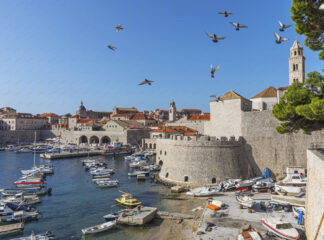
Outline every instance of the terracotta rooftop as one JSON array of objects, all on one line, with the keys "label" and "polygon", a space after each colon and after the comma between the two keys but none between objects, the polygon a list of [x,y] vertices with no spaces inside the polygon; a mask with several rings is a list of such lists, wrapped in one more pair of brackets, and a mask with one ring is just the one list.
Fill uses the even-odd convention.
[{"label": "terracotta rooftop", "polygon": [[259,98],[264,98],[277,97],[277,89],[271,86],[269,87],[253,97],[252,98],[252,99]]},{"label": "terracotta rooftop", "polygon": [[171,133],[186,134],[184,135],[189,134],[196,135],[197,133],[197,131],[193,129],[183,126],[163,126],[162,128],[158,129],[152,130],[152,132],[158,132]]},{"label": "terracotta rooftop", "polygon": [[210,120],[210,114],[206,114],[202,115],[192,115],[187,119],[190,120]]},{"label": "terracotta rooftop", "polygon": [[47,117],[60,117],[56,114],[52,113],[44,113],[42,114],[41,114],[38,116],[42,118]]},{"label": "terracotta rooftop", "polygon": [[278,90],[283,90],[283,91],[288,89],[290,87],[288,86],[284,87],[279,87]]},{"label": "terracotta rooftop", "polygon": [[143,129],[147,127],[145,127],[141,124],[138,122],[134,120],[110,120],[115,122],[124,128],[135,129]]},{"label": "terracotta rooftop", "polygon": [[[229,100],[238,99],[242,99],[249,100],[245,98],[240,95],[234,91],[233,92],[232,90],[228,92],[221,96],[219,97],[223,100]],[[216,99],[212,99],[214,100],[210,100],[210,102],[215,102],[219,101]]]},{"label": "terracotta rooftop", "polygon": [[80,124],[84,123],[88,123],[92,121],[94,122],[98,120],[99,119],[80,119],[80,121],[79,119],[77,123],[82,123]]},{"label": "terracotta rooftop", "polygon": [[200,112],[202,111],[199,109],[182,109],[181,112],[193,111]]}]

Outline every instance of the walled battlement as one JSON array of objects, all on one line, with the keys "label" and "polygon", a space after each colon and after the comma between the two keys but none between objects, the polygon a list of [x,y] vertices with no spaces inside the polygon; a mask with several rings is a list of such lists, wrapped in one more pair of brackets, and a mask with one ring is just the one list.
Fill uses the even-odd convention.
[{"label": "walled battlement", "polygon": [[171,136],[171,138],[169,139],[156,139],[159,141],[163,141],[163,143],[178,144],[184,144],[193,145],[195,144],[200,145],[213,146],[218,145],[216,146],[225,145],[233,145],[238,146],[239,144],[240,146],[243,141],[243,137],[238,137],[238,138],[233,136],[228,138],[224,136],[219,138],[207,136],[195,137],[197,136],[191,137],[193,136]]}]

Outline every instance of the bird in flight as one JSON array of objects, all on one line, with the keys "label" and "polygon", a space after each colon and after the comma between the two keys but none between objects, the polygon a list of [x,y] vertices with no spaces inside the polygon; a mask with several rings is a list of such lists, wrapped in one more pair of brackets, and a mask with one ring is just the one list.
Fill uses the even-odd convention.
[{"label": "bird in flight", "polygon": [[145,85],[146,84],[151,85],[152,81],[153,83],[154,81],[146,79],[140,83],[138,84],[141,85]]},{"label": "bird in flight", "polygon": [[217,14],[224,14],[225,17],[227,17],[232,14],[231,12],[223,11],[222,11]]},{"label": "bird in flight", "polygon": [[278,22],[280,26],[280,29],[278,29],[282,32],[287,28],[291,27],[291,25],[287,25],[283,24],[280,20]]},{"label": "bird in flight", "polygon": [[121,24],[118,24],[115,28],[117,33],[118,31],[119,33],[119,31],[124,29]]},{"label": "bird in flight", "polygon": [[218,103],[218,101],[223,101],[221,97],[219,97],[216,95],[212,95],[209,97],[214,98],[215,98],[214,101],[215,99]]},{"label": "bird in flight", "polygon": [[215,66],[214,68],[212,64],[211,67],[211,78],[215,78],[214,77],[215,70],[216,71],[220,69],[220,66]]},{"label": "bird in flight", "polygon": [[290,39],[286,38],[280,37],[275,31],[274,34],[276,38],[276,43],[279,44],[284,41],[288,41]]},{"label": "bird in flight", "polygon": [[245,25],[233,22],[229,22],[234,26],[235,26],[235,30],[238,31],[239,31],[240,28],[247,28],[247,26]]},{"label": "bird in flight", "polygon": [[219,42],[218,41],[218,40],[223,39],[225,39],[225,37],[218,36],[215,34],[210,34],[206,32],[206,35],[211,38],[213,39],[211,40],[215,43]]},{"label": "bird in flight", "polygon": [[107,48],[113,51],[115,51],[117,48],[114,46],[110,45],[106,46],[109,47]]}]

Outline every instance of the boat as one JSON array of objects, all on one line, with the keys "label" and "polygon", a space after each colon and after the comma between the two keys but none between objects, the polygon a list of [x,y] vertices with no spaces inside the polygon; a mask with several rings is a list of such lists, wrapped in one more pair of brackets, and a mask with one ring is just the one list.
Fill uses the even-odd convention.
[{"label": "boat", "polygon": [[29,211],[30,209],[30,207],[29,206],[19,205],[13,203],[7,202],[9,203],[5,203],[5,207],[6,206],[14,211],[21,211],[19,210]]},{"label": "boat", "polygon": [[96,178],[92,179],[93,182],[102,181],[106,181],[110,180],[110,177],[98,177],[100,178]]},{"label": "boat", "polygon": [[28,153],[32,152],[32,150],[28,148],[21,148],[15,151],[17,153]]},{"label": "boat", "polygon": [[9,235],[21,232],[24,228],[24,223],[13,223],[15,224],[11,224],[0,226],[0,237],[7,235]]},{"label": "boat", "polygon": [[93,180],[103,178],[108,178],[112,175],[110,174],[99,174],[97,175],[92,175]]},{"label": "boat", "polygon": [[116,221],[111,221],[107,222],[94,226],[87,228],[81,230],[84,235],[93,234],[94,234],[106,231],[112,228],[116,225]]},{"label": "boat", "polygon": [[134,171],[127,174],[129,175],[127,176],[132,177],[136,177],[138,175],[148,175],[149,173],[149,171]]},{"label": "boat", "polygon": [[7,197],[2,199],[1,201],[5,203],[11,203],[16,204],[20,206],[27,206],[36,204],[41,202],[41,201],[38,197],[33,195],[29,196],[25,196],[20,194],[21,195],[9,196]]},{"label": "boat", "polygon": [[305,197],[301,197],[287,196],[275,195],[271,195],[271,200],[274,202],[284,205],[300,206],[304,207],[305,205],[305,201],[306,201]]},{"label": "boat", "polygon": [[293,206],[292,209],[294,217],[297,218],[300,212],[303,212],[304,217],[306,213],[305,207],[303,207]]},{"label": "boat", "polygon": [[49,188],[44,187],[42,188],[33,188],[15,189],[0,189],[0,193],[4,196],[13,196],[18,194],[27,195],[43,195],[50,194],[52,190],[53,189]]},{"label": "boat", "polygon": [[37,186],[39,187],[44,186],[44,182],[40,181],[30,181],[26,180],[22,179],[24,180],[19,180],[13,183],[16,187],[23,188],[28,188],[32,186],[34,187]]},{"label": "boat", "polygon": [[130,193],[128,193],[120,191],[122,193],[123,193],[120,198],[116,198],[115,200],[122,205],[126,206],[133,207],[137,206],[141,204],[141,202],[134,198],[132,196]]},{"label": "boat", "polygon": [[48,231],[44,234],[41,234],[35,235],[33,231],[30,236],[26,237],[22,237],[13,239],[10,240],[55,240],[55,235],[51,233],[53,232]]},{"label": "boat", "polygon": [[262,192],[270,190],[275,186],[275,184],[271,182],[264,182],[260,181],[258,182],[252,186],[252,189],[257,192]]},{"label": "boat", "polygon": [[117,187],[119,183],[119,181],[117,180],[109,180],[107,181],[97,181],[96,184],[97,186],[102,188]]},{"label": "boat", "polygon": [[255,202],[252,198],[246,195],[238,195],[237,197],[236,195],[236,200],[238,201],[240,205],[250,208],[252,208],[254,206]]},{"label": "boat", "polygon": [[262,240],[262,238],[256,229],[251,226],[252,225],[247,225],[242,227],[239,234],[238,235],[237,240]]},{"label": "boat", "polygon": [[241,179],[227,179],[229,180],[222,181],[219,185],[220,188],[226,191],[229,190],[236,188],[236,184],[240,182],[241,181],[243,180]]},{"label": "boat", "polygon": [[218,188],[201,187],[201,188],[192,189],[192,190],[187,192],[186,194],[190,196],[201,197],[211,196],[216,195],[219,191],[220,193],[220,189]]},{"label": "boat", "polygon": [[14,210],[10,208],[5,204],[0,202],[0,216],[4,216],[12,214],[14,211]]},{"label": "boat", "polygon": [[102,217],[108,222],[109,221],[113,221],[117,219],[120,215],[121,216],[124,211],[117,211],[119,212],[111,213],[110,213]]},{"label": "boat", "polygon": [[304,186],[295,186],[287,185],[275,184],[275,188],[274,188],[277,194],[278,193],[279,195],[290,196],[296,196],[298,195],[306,192],[306,187]]},{"label": "boat", "polygon": [[35,220],[37,219],[39,214],[35,211],[31,212],[21,211],[17,211],[10,215],[4,216],[0,218],[0,222],[6,223],[17,222],[23,222]]},{"label": "boat", "polygon": [[146,179],[146,175],[144,174],[138,174],[137,176],[137,180],[140,181],[145,181]]},{"label": "boat", "polygon": [[145,161],[141,160],[140,161],[136,161],[129,163],[129,167],[131,168],[135,168],[145,166],[149,164]]},{"label": "boat", "polygon": [[261,222],[266,229],[270,232],[281,238],[288,239],[296,239],[294,240],[300,239],[300,236],[298,232],[291,224],[284,221],[278,218],[263,218],[265,219],[261,219]]},{"label": "boat", "polygon": [[260,180],[264,177],[257,177],[255,178],[249,179],[238,182],[235,186],[237,187],[235,188],[246,187],[250,187],[256,183],[256,181]]}]

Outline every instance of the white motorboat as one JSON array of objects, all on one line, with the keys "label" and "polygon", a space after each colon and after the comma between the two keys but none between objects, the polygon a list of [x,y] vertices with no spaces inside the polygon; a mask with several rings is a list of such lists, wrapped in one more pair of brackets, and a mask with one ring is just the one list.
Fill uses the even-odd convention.
[{"label": "white motorboat", "polygon": [[32,150],[28,148],[21,148],[17,150],[16,153],[28,153],[32,152]]},{"label": "white motorboat", "polygon": [[132,168],[134,168],[146,166],[149,164],[145,161],[141,160],[142,161],[136,161],[129,163],[129,167]]},{"label": "white motorboat", "polygon": [[266,219],[262,219],[261,222],[266,229],[270,232],[281,238],[288,239],[296,239],[294,240],[300,239],[300,236],[298,232],[291,224],[284,221],[278,218],[264,218]]},{"label": "white motorboat", "polygon": [[301,197],[287,196],[275,195],[271,195],[271,200],[274,202],[276,202],[283,205],[301,206],[305,206],[305,201],[306,201],[305,197]]},{"label": "white motorboat", "polygon": [[306,192],[306,187],[304,186],[293,186],[289,185],[275,184],[275,188],[274,188],[276,192],[280,195],[295,196]]},{"label": "white motorboat", "polygon": [[200,188],[192,189],[192,190],[187,192],[186,194],[190,196],[201,197],[212,196],[217,194],[218,192],[219,194],[220,188],[212,188],[206,187],[202,187]]},{"label": "white motorboat", "polygon": [[53,234],[49,231],[44,234],[41,234],[35,235],[33,231],[31,235],[27,237],[23,237],[12,239],[10,240],[53,240],[55,239],[55,235]]},{"label": "white motorboat", "polygon": [[307,183],[307,178],[303,176],[302,176],[299,174],[290,174],[292,175],[287,175],[282,181],[282,183],[288,185],[292,185],[305,186]]},{"label": "white motorboat", "polygon": [[14,212],[11,208],[7,207],[5,203],[0,202],[0,216],[4,216],[12,214]]},{"label": "white motorboat", "polygon": [[136,171],[128,173],[128,176],[131,177],[135,177],[142,174],[147,175],[149,174],[149,171]]},{"label": "white motorboat", "polygon": [[103,180],[95,182],[96,183],[98,187],[104,188],[117,187],[119,183],[119,181],[117,180]]},{"label": "white motorboat", "polygon": [[257,192],[268,191],[269,189],[271,190],[275,185],[274,183],[270,182],[258,182],[252,186],[252,189]]},{"label": "white motorboat", "polygon": [[106,222],[92,227],[86,228],[81,230],[84,235],[93,234],[94,234],[106,231],[112,228],[116,225],[116,221],[108,221],[110,222]]},{"label": "white motorboat", "polygon": [[219,187],[225,190],[229,190],[235,188],[237,183],[241,182],[243,180],[241,179],[227,179],[229,180],[222,181],[219,185]]},{"label": "white motorboat", "polygon": [[250,208],[252,208],[253,207],[255,203],[254,199],[251,198],[251,197],[244,195],[238,195],[237,197],[236,195],[236,200],[238,201],[240,205]]}]

